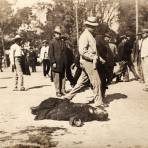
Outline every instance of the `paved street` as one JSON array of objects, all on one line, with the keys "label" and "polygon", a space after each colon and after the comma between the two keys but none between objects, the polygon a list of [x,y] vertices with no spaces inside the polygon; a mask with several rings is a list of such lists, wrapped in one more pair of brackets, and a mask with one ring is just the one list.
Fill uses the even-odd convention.
[{"label": "paved street", "polygon": [[[137,81],[123,82],[116,84],[112,84],[107,91],[107,96],[106,98],[109,103],[109,107],[106,108],[109,114],[109,120],[102,122],[97,121],[87,122],[81,127],[71,127],[67,121],[58,121],[48,120],[34,121],[34,115],[31,114],[30,107],[38,105],[42,101],[52,96],[55,97],[55,92],[53,83],[51,82],[49,78],[45,78],[42,76],[41,67],[37,67],[38,71],[30,76],[25,76],[25,86],[28,91],[21,92],[17,91],[17,92],[12,91],[14,84],[14,73],[10,72],[10,69],[5,69],[6,72],[0,73],[0,148],[7,147],[22,147],[27,144],[29,148],[35,148],[40,147],[44,148],[48,147],[67,148],[148,148],[148,92],[142,91],[143,84],[138,83]],[[85,103],[92,99],[92,93],[90,89],[89,89],[77,95],[73,100],[75,102],[80,102]],[[66,88],[67,90],[72,89],[67,81]]]}]

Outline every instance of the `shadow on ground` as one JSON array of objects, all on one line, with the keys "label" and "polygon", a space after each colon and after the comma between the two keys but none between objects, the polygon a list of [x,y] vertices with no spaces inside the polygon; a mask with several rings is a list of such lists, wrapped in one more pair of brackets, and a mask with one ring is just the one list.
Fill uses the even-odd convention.
[{"label": "shadow on ground", "polygon": [[0,79],[12,79],[14,77],[1,77]]},{"label": "shadow on ground", "polygon": [[36,86],[28,88],[27,90],[33,89],[37,89],[48,86],[52,86],[50,85],[39,85],[41,86]]},{"label": "shadow on ground", "polygon": [[8,88],[6,86],[2,86],[1,88],[0,86],[0,89]]},{"label": "shadow on ground", "polygon": [[[12,134],[8,136],[9,135],[0,138],[0,146],[2,142],[5,148],[44,148],[57,147],[55,146],[59,143],[55,141],[52,141],[52,133],[58,130],[63,130],[65,133],[66,129],[65,128],[53,127],[38,127],[30,126],[23,130],[17,131],[19,132],[12,133]],[[63,135],[63,133],[59,133],[59,135]]]},{"label": "shadow on ground", "polygon": [[119,93],[115,93],[113,94],[107,95],[106,99],[105,97],[105,102],[108,103],[113,102],[111,101],[122,99],[126,99],[128,96],[124,94]]}]

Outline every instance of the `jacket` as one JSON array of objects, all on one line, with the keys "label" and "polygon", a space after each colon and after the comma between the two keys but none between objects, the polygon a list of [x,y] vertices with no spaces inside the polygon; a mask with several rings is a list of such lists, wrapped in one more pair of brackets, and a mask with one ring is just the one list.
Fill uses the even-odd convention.
[{"label": "jacket", "polygon": [[[50,43],[49,46],[49,56],[50,58],[52,71],[60,73],[63,73],[64,72],[67,65],[66,49],[65,41],[63,39],[59,39],[53,38]],[[56,68],[53,67],[53,64],[56,63]]]}]

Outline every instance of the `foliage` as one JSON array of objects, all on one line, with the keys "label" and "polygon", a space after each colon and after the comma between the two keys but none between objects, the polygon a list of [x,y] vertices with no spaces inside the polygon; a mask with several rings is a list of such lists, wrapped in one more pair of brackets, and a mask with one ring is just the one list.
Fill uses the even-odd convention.
[{"label": "foliage", "polygon": [[[119,34],[132,34],[130,35],[135,36],[136,28],[136,15],[135,4],[135,0],[129,0],[128,2],[124,0],[120,0],[119,14],[118,18],[119,16],[119,25],[120,23],[119,30]],[[138,2],[138,8],[139,26],[138,30],[141,31],[142,31],[143,28],[148,28],[148,8],[147,10],[148,6],[148,1],[146,0],[138,0],[139,4]]]}]

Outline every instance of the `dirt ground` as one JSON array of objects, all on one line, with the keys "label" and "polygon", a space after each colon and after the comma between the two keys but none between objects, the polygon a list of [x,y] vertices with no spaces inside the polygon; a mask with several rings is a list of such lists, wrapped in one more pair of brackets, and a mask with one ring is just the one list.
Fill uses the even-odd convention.
[{"label": "dirt ground", "polygon": [[[38,105],[42,101],[50,97],[55,97],[55,92],[53,83],[51,82],[49,78],[44,78],[41,71],[41,67],[37,67],[38,72],[34,73],[30,76],[25,76],[25,86],[28,91],[21,92],[17,91],[17,92],[12,91],[14,84],[14,73],[11,72],[10,69],[5,69],[6,72],[0,73],[0,148],[6,147],[9,148],[47,148],[51,147],[64,148],[148,148],[148,92],[142,91],[143,85],[138,82],[139,81],[122,82],[110,85],[108,91],[107,89],[106,98],[109,103],[109,107],[105,109],[109,112],[109,120],[103,122],[95,121],[87,122],[81,127],[71,127],[67,121],[58,121],[48,120],[34,121],[34,115],[31,114],[30,107]],[[72,101],[77,102],[85,103],[92,99],[92,93],[90,89],[82,92],[76,96]],[[66,88],[67,90],[72,89],[67,81]],[[132,74],[131,77],[132,80]]]}]

